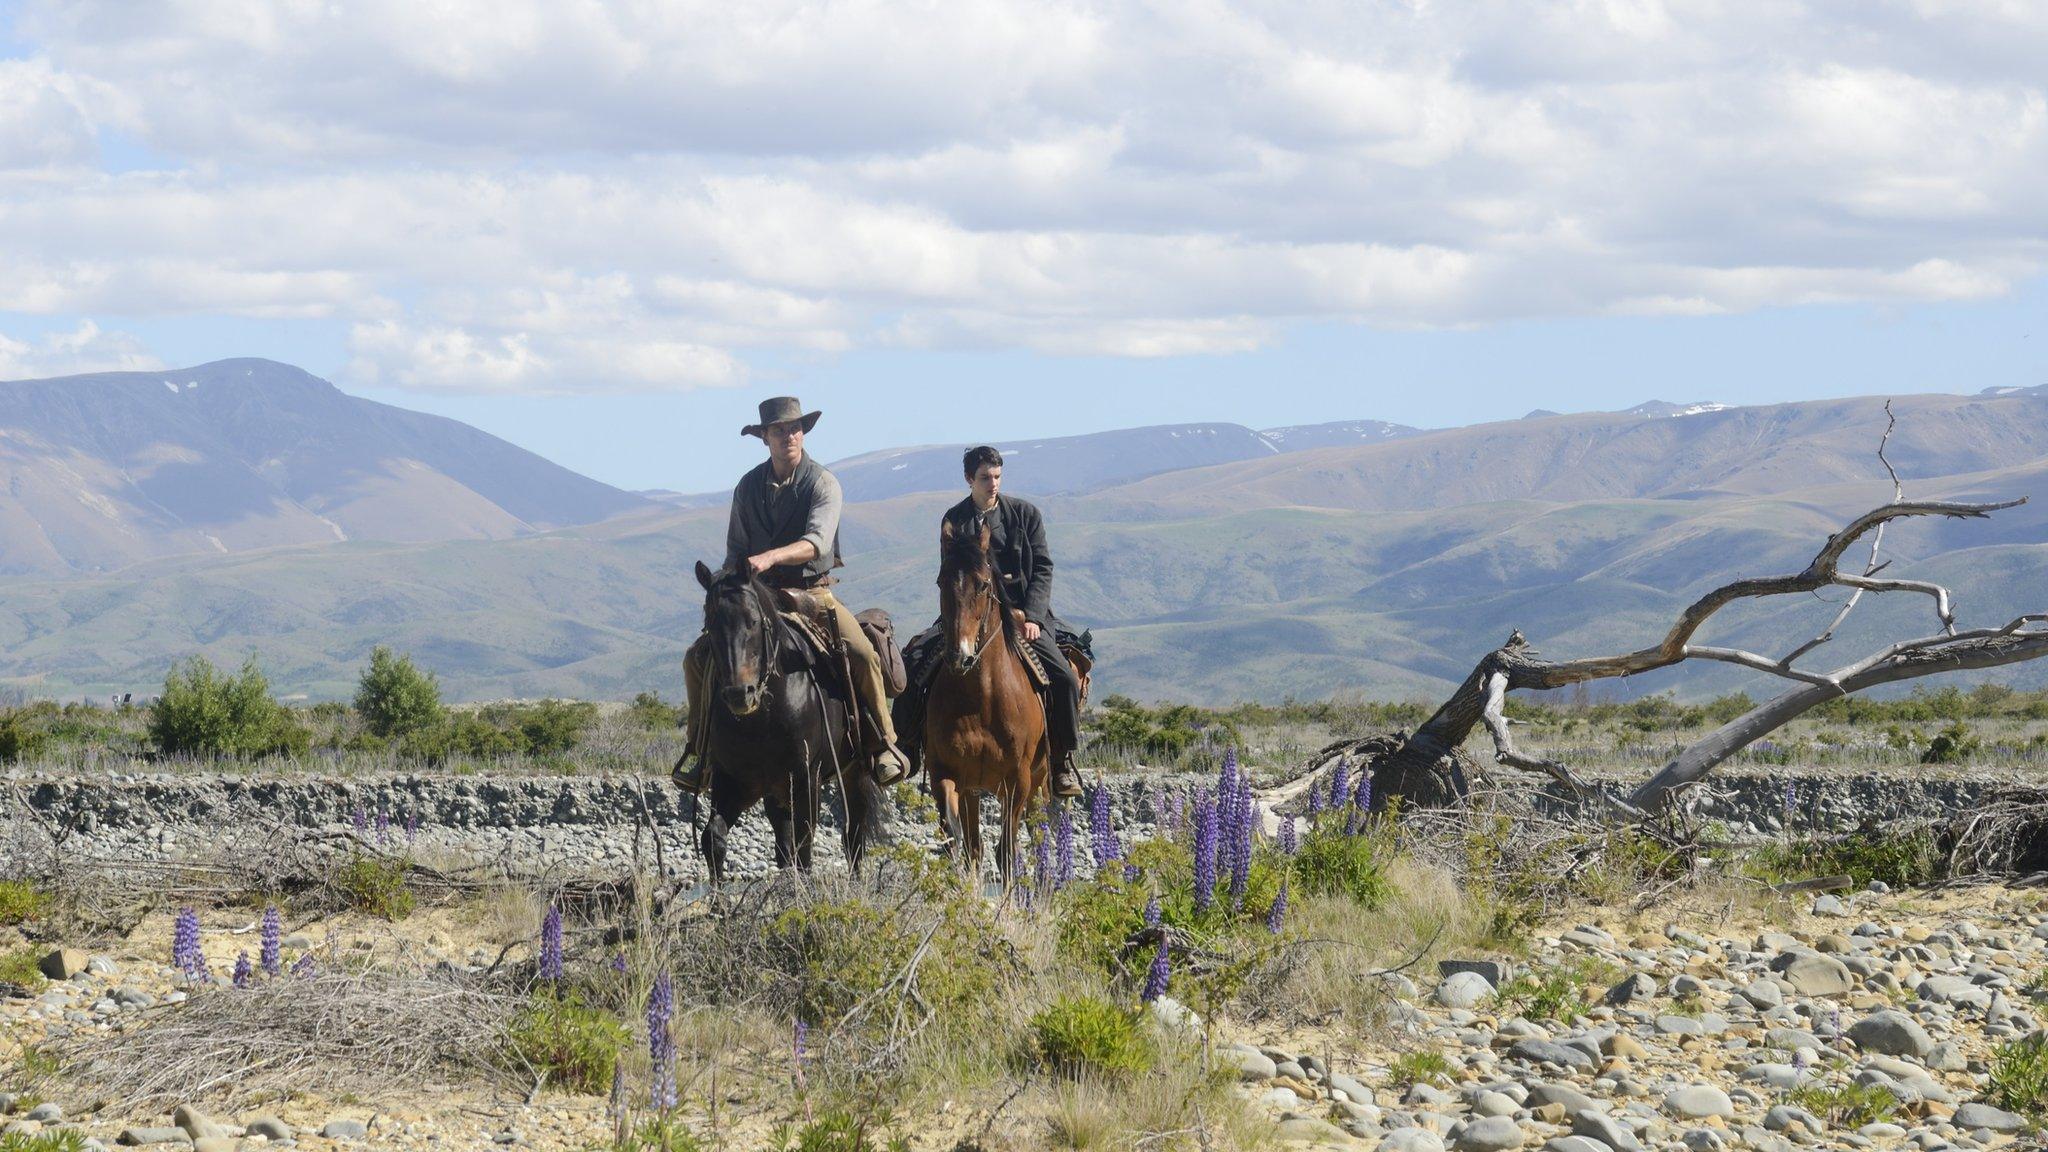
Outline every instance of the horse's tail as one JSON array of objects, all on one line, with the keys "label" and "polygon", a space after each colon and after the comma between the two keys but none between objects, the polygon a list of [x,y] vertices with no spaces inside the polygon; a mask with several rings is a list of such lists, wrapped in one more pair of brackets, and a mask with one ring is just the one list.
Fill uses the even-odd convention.
[{"label": "horse's tail", "polygon": [[882,788],[865,765],[848,765],[841,780],[841,791],[845,832],[849,846],[857,842],[865,849],[881,844],[885,835],[883,814],[886,801]]}]

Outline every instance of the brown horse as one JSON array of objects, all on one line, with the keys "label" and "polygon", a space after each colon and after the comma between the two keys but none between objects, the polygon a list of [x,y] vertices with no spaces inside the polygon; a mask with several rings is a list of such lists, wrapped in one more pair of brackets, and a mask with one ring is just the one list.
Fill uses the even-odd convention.
[{"label": "brown horse", "polygon": [[949,521],[942,527],[939,585],[945,648],[931,685],[924,723],[925,757],[948,846],[970,875],[978,875],[983,855],[980,824],[982,795],[993,794],[1002,805],[1002,829],[997,848],[999,873],[1006,888],[1011,883],[1022,814],[1050,776],[1051,753],[1043,709],[1015,643],[1021,617],[1002,605],[989,555],[990,529],[957,533]]}]

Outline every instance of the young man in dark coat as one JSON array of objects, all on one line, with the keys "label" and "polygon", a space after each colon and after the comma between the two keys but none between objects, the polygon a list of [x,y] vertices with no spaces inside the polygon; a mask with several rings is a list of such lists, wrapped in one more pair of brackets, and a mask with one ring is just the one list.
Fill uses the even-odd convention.
[{"label": "young man in dark coat", "polygon": [[943,515],[957,532],[977,532],[984,521],[990,528],[992,562],[999,575],[998,585],[1005,605],[1024,613],[1023,636],[1053,681],[1048,693],[1048,722],[1053,754],[1052,793],[1060,797],[1080,796],[1083,788],[1073,759],[1079,743],[1079,681],[1054,638],[1057,619],[1051,608],[1053,564],[1040,511],[1030,503],[1001,493],[1003,458],[995,447],[981,446],[968,450],[963,457],[963,472],[971,493]]}]

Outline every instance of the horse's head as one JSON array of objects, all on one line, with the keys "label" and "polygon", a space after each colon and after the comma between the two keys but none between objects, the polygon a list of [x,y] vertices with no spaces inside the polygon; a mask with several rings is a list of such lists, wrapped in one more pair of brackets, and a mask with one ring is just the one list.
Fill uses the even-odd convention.
[{"label": "horse's head", "polygon": [[949,644],[953,667],[962,673],[974,669],[987,645],[1002,631],[1001,606],[995,585],[995,574],[989,555],[991,532],[985,521],[974,529],[959,531],[949,519],[942,524],[939,583],[942,621]]},{"label": "horse's head", "polygon": [[701,560],[696,566],[696,577],[706,590],[705,625],[711,640],[722,700],[733,715],[743,717],[754,713],[762,704],[779,649],[779,630],[773,593],[747,569],[714,574]]}]

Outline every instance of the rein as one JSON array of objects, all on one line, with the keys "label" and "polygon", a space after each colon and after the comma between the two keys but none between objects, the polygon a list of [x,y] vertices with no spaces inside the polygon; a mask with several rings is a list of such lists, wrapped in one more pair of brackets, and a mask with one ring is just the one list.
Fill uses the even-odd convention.
[{"label": "rein", "polygon": [[[779,649],[771,632],[782,627],[781,617],[771,601],[766,601],[750,587],[749,591],[762,615],[762,625],[759,636],[760,662],[759,688],[765,692],[768,682],[778,668],[771,659]],[[733,684],[729,686],[745,689],[751,685]],[[731,676],[731,670],[727,669],[726,675]]]},{"label": "rein", "polygon": [[[979,642],[973,653],[974,661],[979,662],[992,642],[1005,631],[997,614],[1001,611],[1001,595],[991,586],[987,607],[982,613],[976,624],[976,636]],[[952,627],[949,621],[947,628],[948,641],[958,641],[952,634]],[[991,631],[988,626],[993,617],[996,621],[996,627]]]}]

